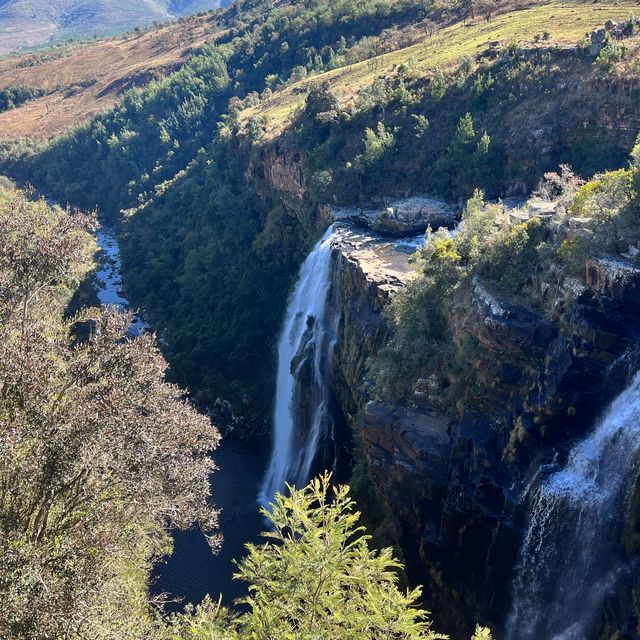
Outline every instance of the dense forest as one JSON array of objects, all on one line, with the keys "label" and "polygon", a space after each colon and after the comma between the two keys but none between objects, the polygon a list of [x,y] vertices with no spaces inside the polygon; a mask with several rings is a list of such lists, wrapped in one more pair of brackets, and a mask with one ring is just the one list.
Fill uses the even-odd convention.
[{"label": "dense forest", "polygon": [[[640,22],[626,4],[411,0],[316,0],[276,3],[243,0],[215,13],[207,42],[191,49],[182,67],[123,94],[119,102],[49,141],[16,140],[0,143],[0,171],[65,205],[53,207],[8,183],[0,189],[0,397],[3,445],[0,457],[2,635],[23,640],[46,638],[439,638],[423,608],[468,636],[477,620],[494,622],[500,596],[477,567],[491,564],[471,546],[456,555],[443,541],[448,526],[459,544],[480,530],[479,544],[500,551],[502,529],[522,537],[524,487],[542,469],[556,468],[613,396],[597,384],[635,351],[635,296],[626,289],[637,273],[638,243]],[[396,199],[425,194],[440,198],[457,214],[450,228],[428,229],[412,260],[411,278],[386,298],[375,340],[347,352],[347,365],[363,373],[346,411],[350,484],[374,539],[366,536],[349,490],[324,476],[275,500],[265,543],[251,545],[236,574],[250,589],[237,611],[211,599],[169,614],[163,596],[150,596],[155,565],[171,550],[172,530],[201,527],[214,550],[221,542],[209,483],[220,435],[200,410],[227,399],[234,413],[264,421],[273,407],[279,329],[298,268],[338,211],[380,211]],[[120,242],[124,291],[152,330],[137,337],[128,332],[132,316],[109,309],[78,309],[79,290],[93,275],[97,220],[114,227]],[[33,86],[0,88],[0,111],[15,111],[45,95]],[[620,543],[631,556],[637,548],[636,495]],[[371,423],[370,403],[394,425],[381,437]],[[469,575],[448,583],[447,562],[470,565]],[[406,439],[425,414],[414,459]],[[584,395],[580,406],[562,376],[568,370]],[[363,311],[355,293],[338,325]],[[436,413],[448,442],[441,447],[431,420]],[[456,461],[431,473],[439,454]],[[364,274],[365,297],[380,293]],[[560,336],[553,353],[540,335]],[[478,626],[473,640],[490,638],[488,629]],[[401,588],[427,582],[427,593]],[[529,339],[543,355],[528,358]],[[366,233],[383,232],[379,218]],[[498,325],[498,339],[481,331]],[[428,557],[436,547],[445,559]]]}]

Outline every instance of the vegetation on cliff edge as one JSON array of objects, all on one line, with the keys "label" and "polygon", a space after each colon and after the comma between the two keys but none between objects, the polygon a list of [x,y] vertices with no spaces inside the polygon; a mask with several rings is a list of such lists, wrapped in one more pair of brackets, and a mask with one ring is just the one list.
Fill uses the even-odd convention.
[{"label": "vegetation on cliff edge", "polygon": [[[547,173],[534,196],[523,208],[509,211],[502,202],[486,203],[478,190],[467,203],[461,223],[453,236],[445,229],[427,233],[426,245],[414,256],[418,277],[396,296],[386,311],[395,333],[392,341],[379,355],[372,370],[380,398],[408,399],[418,378],[435,374],[450,401],[452,411],[469,406],[470,394],[483,394],[464,373],[476,346],[457,335],[451,320],[466,292],[479,285],[503,299],[535,309],[552,317],[556,313],[553,296],[545,296],[545,282],[563,283],[573,278],[584,279],[587,260],[592,257],[609,257],[638,262],[636,244],[640,229],[637,193],[640,172],[638,143],[633,151],[629,168],[600,173],[587,182],[575,175],[568,166],[563,166],[560,173]],[[460,382],[449,386],[449,378]],[[535,212],[542,206],[543,216]]]}]

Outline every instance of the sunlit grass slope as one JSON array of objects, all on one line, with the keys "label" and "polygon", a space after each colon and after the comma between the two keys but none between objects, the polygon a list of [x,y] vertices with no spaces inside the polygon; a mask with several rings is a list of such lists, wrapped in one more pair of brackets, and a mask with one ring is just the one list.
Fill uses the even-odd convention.
[{"label": "sunlit grass slope", "polygon": [[438,67],[444,68],[458,62],[462,56],[477,56],[487,50],[491,43],[499,42],[502,47],[512,44],[533,43],[534,36],[548,33],[550,37],[543,45],[563,47],[577,44],[585,34],[609,19],[618,20],[625,19],[634,11],[638,11],[638,4],[606,2],[591,4],[568,2],[549,2],[499,14],[488,21],[479,16],[472,21],[456,23],[430,35],[416,32],[414,43],[406,47],[356,64],[315,75],[277,91],[266,103],[247,109],[243,113],[244,120],[254,116],[265,116],[267,120],[267,135],[273,136],[282,131],[291,115],[305,101],[306,89],[310,83],[328,80],[345,105],[350,103],[358,94],[361,87],[370,85],[377,76],[389,76],[402,64],[408,65],[414,75],[427,75]]}]

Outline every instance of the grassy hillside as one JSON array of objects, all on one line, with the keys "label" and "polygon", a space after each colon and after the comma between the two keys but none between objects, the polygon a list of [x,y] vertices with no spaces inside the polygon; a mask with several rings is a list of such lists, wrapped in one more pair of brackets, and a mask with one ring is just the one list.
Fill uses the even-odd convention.
[{"label": "grassy hillside", "polygon": [[[245,120],[258,115],[266,121],[268,137],[275,137],[286,128],[293,113],[302,105],[311,84],[327,80],[345,107],[355,102],[362,88],[371,85],[375,78],[396,76],[400,65],[408,65],[412,77],[429,76],[437,68],[445,69],[457,64],[463,56],[470,56],[477,60],[494,45],[538,46],[551,47],[574,47],[586,33],[608,20],[624,20],[637,9],[637,4],[630,2],[606,2],[590,4],[579,2],[549,2],[514,8],[487,20],[481,15],[441,27],[429,25],[428,32],[415,26],[409,33],[410,44],[388,53],[322,73],[312,75],[301,81],[290,84],[274,93],[270,98],[259,105],[245,110],[241,117]],[[543,41],[533,39],[546,33],[550,36]]]},{"label": "grassy hillside", "polygon": [[61,41],[71,38],[75,39],[109,35],[129,30],[137,26],[145,26],[157,21],[162,22],[200,11],[207,11],[220,6],[219,0],[141,0],[135,3],[128,0],[61,0],[55,2],[47,2],[43,0],[0,0],[0,54],[26,47]]},{"label": "grassy hillside", "polygon": [[0,60],[0,92],[11,87],[29,87],[41,94],[39,98],[7,110],[0,109],[0,140],[27,137],[36,140],[45,140],[60,134],[70,127],[81,123],[100,111],[110,108],[132,87],[141,87],[174,71],[184,63],[193,49],[205,43],[215,28],[209,16],[194,16],[145,33],[83,44],[71,44]]}]

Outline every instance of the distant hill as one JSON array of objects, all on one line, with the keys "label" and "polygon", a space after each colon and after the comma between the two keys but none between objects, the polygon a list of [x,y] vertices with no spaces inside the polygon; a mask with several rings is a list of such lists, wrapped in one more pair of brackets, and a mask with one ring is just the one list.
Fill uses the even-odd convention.
[{"label": "distant hill", "polygon": [[[219,29],[213,13],[201,16],[192,16],[143,33],[83,43],[64,44],[42,50],[9,57],[0,61],[0,140],[25,137],[44,140],[61,133],[68,127],[83,122],[99,111],[112,107],[128,89],[134,86],[141,87],[180,68],[188,58],[192,50],[215,38]],[[2,109],[3,91],[11,91],[11,87],[28,87],[36,99],[25,101],[18,108]]]},{"label": "distant hill", "polygon": [[0,0],[0,54],[7,53],[21,48],[58,42],[71,38],[75,39],[109,35],[123,32],[138,26],[148,25],[156,21],[165,21],[198,12],[211,10],[220,6],[220,0],[13,0]]}]

